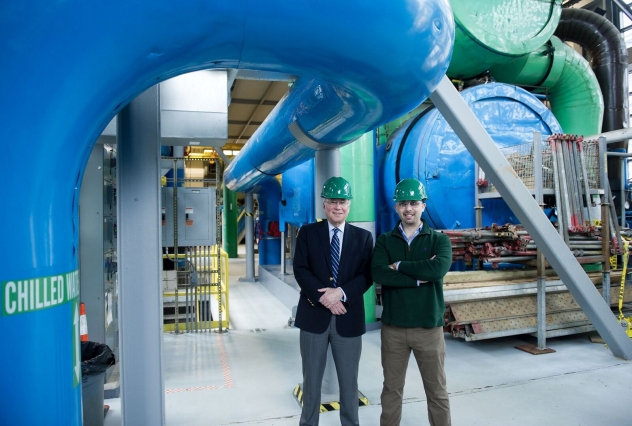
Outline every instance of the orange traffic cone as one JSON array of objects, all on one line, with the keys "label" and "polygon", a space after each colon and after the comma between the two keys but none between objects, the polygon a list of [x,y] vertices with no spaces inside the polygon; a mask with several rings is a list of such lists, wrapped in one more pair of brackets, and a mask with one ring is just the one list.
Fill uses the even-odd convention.
[{"label": "orange traffic cone", "polygon": [[88,341],[88,331],[86,314],[85,307],[84,303],[80,303],[80,341]]}]

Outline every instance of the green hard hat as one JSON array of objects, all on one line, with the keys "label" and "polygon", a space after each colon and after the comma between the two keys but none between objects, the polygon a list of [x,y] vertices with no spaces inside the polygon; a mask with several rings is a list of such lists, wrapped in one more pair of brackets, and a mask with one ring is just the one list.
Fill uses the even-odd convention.
[{"label": "green hard hat", "polygon": [[418,180],[414,178],[407,178],[400,181],[396,186],[395,190],[394,201],[425,201],[427,197],[426,191],[424,185]]},{"label": "green hard hat", "polygon": [[332,177],[327,180],[323,185],[321,194],[321,198],[334,199],[353,199],[351,187],[348,181],[341,177]]}]

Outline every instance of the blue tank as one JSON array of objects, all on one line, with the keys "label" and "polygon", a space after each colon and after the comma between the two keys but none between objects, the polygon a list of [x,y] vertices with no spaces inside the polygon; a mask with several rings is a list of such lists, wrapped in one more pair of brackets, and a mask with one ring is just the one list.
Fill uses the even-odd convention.
[{"label": "blue tank", "polygon": [[[419,179],[425,186],[428,194],[427,207],[423,217],[436,229],[475,228],[475,174],[473,158],[436,108],[430,107],[414,118],[406,122],[393,133],[387,143],[378,147],[376,155],[377,176],[376,193],[378,232],[384,232],[393,228],[399,219],[394,211],[392,199],[396,183],[402,179],[411,177]],[[553,133],[562,133],[562,129],[553,115],[539,99],[521,88],[503,84],[492,83],[471,88],[463,91],[462,96],[495,142],[507,156],[505,148],[516,147],[531,142],[535,131],[541,132],[543,141]],[[517,219],[501,199],[483,200],[483,227],[495,223],[517,223]]]},{"label": "blue tank", "polygon": [[281,247],[279,223],[279,207],[281,195],[281,185],[275,177],[268,177],[258,183],[254,190],[258,195],[259,210],[257,232],[259,255],[259,265],[265,265],[280,264],[280,255]]},{"label": "blue tank", "polygon": [[287,171],[282,174],[282,196],[280,212],[281,218],[281,226],[283,230],[286,223],[298,227],[315,221],[314,202],[314,159],[311,159]]}]

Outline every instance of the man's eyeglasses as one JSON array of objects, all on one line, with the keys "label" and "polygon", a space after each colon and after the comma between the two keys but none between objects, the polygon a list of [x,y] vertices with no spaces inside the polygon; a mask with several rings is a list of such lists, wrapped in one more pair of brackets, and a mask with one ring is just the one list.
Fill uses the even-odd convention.
[{"label": "man's eyeglasses", "polygon": [[414,207],[416,207],[422,204],[422,202],[420,201],[398,201],[397,204],[398,207],[404,208],[409,206]]},{"label": "man's eyeglasses", "polygon": [[349,204],[349,200],[344,199],[340,199],[332,200],[334,199],[329,199],[325,201],[325,202],[330,205],[345,206],[346,206]]}]

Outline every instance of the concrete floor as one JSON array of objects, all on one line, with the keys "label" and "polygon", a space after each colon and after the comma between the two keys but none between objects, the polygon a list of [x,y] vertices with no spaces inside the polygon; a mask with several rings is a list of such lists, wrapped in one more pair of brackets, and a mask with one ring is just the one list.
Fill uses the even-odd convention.
[{"label": "concrete floor", "polygon": [[[238,278],[245,275],[245,262],[243,258],[230,260],[230,331],[225,334],[165,334],[163,356],[166,397],[166,424],[170,426],[201,425],[298,425],[300,409],[291,392],[301,379],[298,330],[286,327],[291,311],[259,283],[238,282]],[[446,371],[451,402],[453,425],[481,426],[502,425],[532,426],[553,425],[632,425],[632,413],[629,408],[632,397],[632,363],[615,358],[604,345],[591,343],[586,334],[552,339],[548,343],[555,353],[535,356],[515,349],[516,344],[535,343],[535,338],[527,336],[505,338],[476,342],[465,342],[446,335],[447,345]],[[370,400],[370,405],[360,408],[361,425],[379,425],[382,376],[380,358],[380,336],[377,330],[368,332],[363,338],[359,385],[360,391]],[[402,426],[428,424],[425,396],[415,363],[411,357],[405,388]],[[105,419],[105,426],[121,426],[120,399],[107,399],[110,409]],[[322,426],[339,425],[338,412],[321,413],[320,422]]]}]

